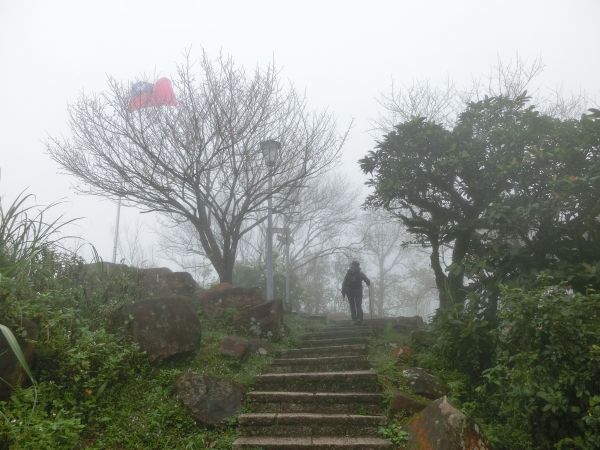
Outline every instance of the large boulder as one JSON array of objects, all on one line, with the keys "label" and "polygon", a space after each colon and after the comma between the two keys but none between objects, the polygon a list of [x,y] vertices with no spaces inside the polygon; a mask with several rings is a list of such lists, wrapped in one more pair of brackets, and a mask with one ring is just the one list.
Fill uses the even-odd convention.
[{"label": "large boulder", "polygon": [[406,448],[412,450],[490,450],[490,445],[483,436],[477,424],[448,402],[445,396],[433,402],[410,421],[407,426],[409,438]]},{"label": "large boulder", "polygon": [[202,293],[199,297],[200,306],[204,313],[210,318],[214,318],[222,315],[228,310],[238,311],[238,310],[259,305],[265,301],[261,291],[257,288],[252,288],[234,287],[228,283],[224,283]]},{"label": "large boulder", "polygon": [[250,349],[250,345],[248,341],[239,337],[235,336],[227,336],[222,339],[219,345],[219,352],[223,355],[231,357],[241,361],[245,359],[248,355]]},{"label": "large boulder", "polygon": [[182,296],[193,297],[202,291],[199,286],[188,272],[173,272],[167,268],[149,268],[147,269],[138,269],[137,274],[137,283],[143,297],[146,298],[176,296]]},{"label": "large boulder", "polygon": [[170,297],[166,298],[154,298],[125,305],[119,309],[115,315],[114,321],[119,326],[124,326],[126,332],[147,354],[150,362],[160,362],[172,356],[190,352],[195,350],[200,342],[201,332],[200,322],[192,301],[185,297]]},{"label": "large boulder", "polygon": [[277,339],[281,337],[283,329],[283,306],[281,300],[273,300],[258,305],[244,308],[237,311],[234,317],[234,325],[240,330],[260,336],[265,336]]},{"label": "large boulder", "polygon": [[125,286],[136,299],[162,298],[173,296],[186,296],[191,298],[199,296],[202,290],[189,273],[185,272],[173,272],[167,268],[153,268],[141,269],[124,265],[105,262],[83,264],[80,271],[80,279],[88,294],[102,293],[107,299],[117,295],[123,295],[123,289]]},{"label": "large boulder", "polygon": [[406,381],[412,392],[427,398],[434,399],[438,398],[446,393],[445,387],[438,378],[426,372],[424,369],[416,367],[409,367],[402,371],[402,374]]},{"label": "large boulder", "polygon": [[428,406],[429,402],[424,401],[413,397],[403,392],[396,392],[390,402],[388,412],[389,416],[392,417],[396,415],[405,416],[411,416],[423,410]]},{"label": "large boulder", "polygon": [[182,402],[197,422],[206,425],[216,425],[237,414],[241,407],[244,389],[241,384],[207,375],[203,375],[187,371],[179,376],[175,383],[175,397]]},{"label": "large boulder", "polygon": [[[12,388],[23,386],[28,378],[25,371],[17,359],[2,333],[0,333],[0,400],[7,400],[10,396]],[[34,344],[38,337],[39,329],[36,323],[26,318],[23,318],[21,324],[22,333],[17,332],[16,328],[11,330],[15,336],[29,366],[31,366],[33,360],[35,347]]]}]

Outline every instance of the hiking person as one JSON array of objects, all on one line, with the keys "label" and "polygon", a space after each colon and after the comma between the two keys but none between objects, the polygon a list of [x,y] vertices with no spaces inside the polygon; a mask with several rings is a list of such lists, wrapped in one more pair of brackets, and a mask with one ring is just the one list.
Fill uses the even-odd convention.
[{"label": "hiking person", "polygon": [[347,297],[350,304],[350,308],[353,322],[356,324],[361,324],[363,319],[362,300],[362,294],[363,296],[362,285],[363,280],[370,287],[370,281],[366,275],[361,271],[359,262],[355,260],[351,264],[349,269],[346,274],[342,284],[342,296]]}]

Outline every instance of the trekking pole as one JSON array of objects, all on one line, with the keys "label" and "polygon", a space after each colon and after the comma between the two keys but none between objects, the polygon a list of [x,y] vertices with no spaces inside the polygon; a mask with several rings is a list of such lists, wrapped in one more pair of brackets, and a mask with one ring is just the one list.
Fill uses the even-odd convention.
[{"label": "trekking pole", "polygon": [[371,288],[371,285],[368,286],[369,300],[369,309],[371,321],[373,318],[373,304],[372,306],[373,300],[373,292]]}]

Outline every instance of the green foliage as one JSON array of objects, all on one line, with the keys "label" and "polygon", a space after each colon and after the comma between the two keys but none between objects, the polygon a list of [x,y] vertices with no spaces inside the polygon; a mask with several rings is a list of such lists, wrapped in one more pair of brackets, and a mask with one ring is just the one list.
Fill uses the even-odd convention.
[{"label": "green foliage", "polygon": [[[0,402],[0,407],[4,412],[4,421],[0,423],[0,448],[6,448],[22,450],[37,449],[43,450],[66,449],[75,448],[84,426],[78,416],[63,408],[54,408],[55,404],[43,402],[33,410],[32,405],[34,401],[31,389],[16,392],[12,395],[10,403],[6,405]],[[54,390],[52,386],[47,386],[42,383],[39,387],[39,399],[48,399],[49,390]],[[58,395],[54,392],[53,397],[58,400]],[[51,407],[50,412],[45,407]]]},{"label": "green foliage", "polygon": [[389,323],[382,333],[377,335],[369,340],[368,353],[369,362],[375,371],[377,372],[379,384],[383,387],[384,394],[390,399],[399,389],[404,390],[408,389],[405,379],[402,375],[402,370],[406,367],[397,360],[390,357],[390,353],[392,346],[405,345],[409,343],[409,337],[394,330]]},{"label": "green foliage", "polygon": [[27,374],[32,383],[35,383],[31,370],[23,352],[17,340],[12,332],[9,328],[4,325],[0,324],[0,331],[15,356],[20,364]]},{"label": "green foliage", "polygon": [[480,389],[483,398],[489,398],[481,407],[491,408],[497,422],[530,436],[535,448],[598,448],[600,444],[600,418],[598,409],[600,369],[600,313],[598,307],[600,295],[593,292],[588,294],[570,293],[560,286],[553,286],[532,291],[517,289],[507,290],[503,297],[501,313],[502,323],[499,333],[498,355],[495,366],[484,373],[486,380]]},{"label": "green foliage", "polygon": [[431,348],[421,359],[427,358],[426,365],[435,367],[439,371],[446,369],[459,372],[464,378],[463,383],[476,383],[480,381],[482,372],[490,367],[493,361],[495,349],[494,329],[484,317],[484,311],[478,303],[476,297],[472,296],[469,301],[439,312],[432,323],[435,339]]},{"label": "green foliage", "polygon": [[386,439],[389,439],[393,444],[398,445],[402,445],[406,443],[409,437],[408,432],[404,429],[402,424],[397,421],[391,421],[390,423],[384,426],[378,428],[379,435]]},{"label": "green foliage", "polygon": [[[467,104],[451,130],[419,117],[397,125],[360,163],[363,171],[371,175],[370,184],[374,189],[366,204],[391,211],[421,241],[431,246],[433,267],[442,307],[433,323],[434,345],[417,358],[420,364],[438,372],[452,388],[452,398],[479,420],[498,449],[600,449],[598,417],[600,320],[598,316],[600,281],[600,197],[600,120],[596,110],[578,120],[564,120],[540,114],[524,94],[514,98],[498,96]],[[442,259],[452,251],[450,264],[445,268]]]}]

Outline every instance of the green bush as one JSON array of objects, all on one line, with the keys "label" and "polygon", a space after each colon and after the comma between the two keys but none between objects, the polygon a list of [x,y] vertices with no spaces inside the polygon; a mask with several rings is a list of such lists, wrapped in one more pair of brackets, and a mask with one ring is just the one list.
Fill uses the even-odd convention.
[{"label": "green bush", "polygon": [[[503,433],[509,428],[529,437],[534,448],[572,448],[583,449],[600,448],[600,321],[600,294],[593,292],[586,295],[570,293],[561,287],[549,287],[533,291],[518,289],[507,290],[503,296],[496,365],[484,373],[487,382],[481,387],[481,400],[488,399],[479,407],[488,408],[494,421],[504,425],[497,430]],[[515,448],[501,443],[503,436],[495,436],[500,448]]]},{"label": "green bush", "polygon": [[419,357],[422,363],[424,358],[428,359],[424,365],[442,371],[458,372],[467,384],[478,384],[481,380],[482,372],[493,364],[495,349],[495,339],[492,327],[484,317],[484,311],[480,307],[476,297],[472,296],[465,304],[458,304],[448,309],[439,311],[432,324],[435,338],[434,342],[428,353]]}]

